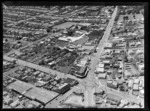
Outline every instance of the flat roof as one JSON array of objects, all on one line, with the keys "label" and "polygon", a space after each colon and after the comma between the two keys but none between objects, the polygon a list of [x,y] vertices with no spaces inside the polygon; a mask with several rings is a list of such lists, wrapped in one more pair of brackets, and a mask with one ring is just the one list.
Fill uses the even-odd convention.
[{"label": "flat roof", "polygon": [[45,104],[47,103],[58,95],[58,93],[50,91],[48,91],[44,89],[34,87],[34,88],[30,90],[26,93],[24,95],[30,98],[34,98],[41,102]]},{"label": "flat roof", "polygon": [[7,87],[11,89],[12,89],[20,93],[22,93],[28,90],[33,87],[33,86],[27,83],[20,81],[16,81],[14,82]]}]

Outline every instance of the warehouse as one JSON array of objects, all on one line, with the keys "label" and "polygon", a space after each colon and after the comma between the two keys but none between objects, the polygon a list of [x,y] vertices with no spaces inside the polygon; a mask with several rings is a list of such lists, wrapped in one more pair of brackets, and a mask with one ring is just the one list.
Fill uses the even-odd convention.
[{"label": "warehouse", "polygon": [[23,93],[27,91],[28,90],[32,89],[33,86],[24,82],[19,81],[15,81],[15,82],[9,85],[8,88],[13,90],[22,94]]},{"label": "warehouse", "polygon": [[18,81],[17,81],[13,83],[8,86],[9,88],[13,90],[22,94],[31,99],[34,99],[44,104],[45,104],[57,96],[58,96],[58,93],[53,92],[38,88],[35,87],[30,85],[30,84],[24,82]]},{"label": "warehouse", "polygon": [[31,99],[36,100],[39,102],[43,103],[41,104],[46,104],[57,96],[58,96],[58,93],[52,92],[53,91],[48,91],[44,89],[33,87],[35,88],[33,88],[24,94],[25,96]]}]

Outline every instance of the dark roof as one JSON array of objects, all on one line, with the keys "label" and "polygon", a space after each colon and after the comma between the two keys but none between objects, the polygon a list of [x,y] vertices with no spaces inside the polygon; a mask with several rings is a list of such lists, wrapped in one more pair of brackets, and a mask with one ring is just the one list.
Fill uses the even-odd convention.
[{"label": "dark roof", "polygon": [[96,36],[101,36],[103,32],[104,31],[99,30],[101,31],[94,30],[87,36],[91,37]]},{"label": "dark roof", "polygon": [[113,100],[119,102],[120,102],[122,98],[116,95],[112,94],[108,94],[107,97],[107,99]]},{"label": "dark roof", "polygon": [[63,67],[59,67],[59,70],[64,73],[67,74],[70,72],[71,67],[70,66],[67,66]]},{"label": "dark roof", "polygon": [[61,47],[65,47],[68,43],[67,41],[57,40],[57,45]]},{"label": "dark roof", "polygon": [[87,67],[81,67],[79,73],[79,74],[83,74],[85,71]]},{"label": "dark roof", "polygon": [[67,85],[63,87],[60,89],[55,90],[55,92],[60,93],[58,94],[63,94],[66,93],[69,89],[70,91],[70,86],[71,88],[70,84],[67,84]]}]

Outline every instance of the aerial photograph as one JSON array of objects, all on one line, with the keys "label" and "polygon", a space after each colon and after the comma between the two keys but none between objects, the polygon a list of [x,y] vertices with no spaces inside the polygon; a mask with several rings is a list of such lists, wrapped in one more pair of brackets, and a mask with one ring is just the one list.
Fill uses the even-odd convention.
[{"label": "aerial photograph", "polygon": [[50,6],[28,5],[8,5],[2,2],[3,44],[3,94],[2,109],[32,109],[61,108],[144,108],[145,105],[144,100],[144,91],[145,93],[144,84],[144,5],[97,5],[93,6],[87,5],[56,5]]}]

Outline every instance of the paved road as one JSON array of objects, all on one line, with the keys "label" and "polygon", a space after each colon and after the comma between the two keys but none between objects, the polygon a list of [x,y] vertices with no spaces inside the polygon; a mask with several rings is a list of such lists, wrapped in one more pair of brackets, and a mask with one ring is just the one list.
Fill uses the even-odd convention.
[{"label": "paved road", "polygon": [[115,17],[116,17],[117,7],[116,7],[113,14],[112,13],[112,17],[111,20],[110,20],[105,32],[104,33],[104,34],[98,46],[98,49],[96,54],[94,54],[95,56],[91,58],[91,65],[90,67],[91,69],[88,74],[87,79],[86,79],[82,82],[86,82],[86,86],[88,90],[87,89],[87,93],[84,93],[89,96],[85,97],[85,101],[88,101],[88,106],[91,107],[95,105],[95,101],[92,99],[94,94],[93,95],[94,91],[95,81],[94,75],[95,67],[97,64],[99,60],[99,58],[102,52],[106,42],[108,40],[112,27],[113,26]]},{"label": "paved road", "polygon": [[103,85],[99,86],[107,92],[107,94],[113,94],[121,97],[122,98],[123,98],[129,101],[133,101],[138,104],[139,102],[143,102],[145,100],[141,98],[136,98],[135,96],[131,95],[128,94],[120,91],[118,91],[114,89],[112,89],[106,86]]},{"label": "paved road", "polygon": [[16,60],[16,63],[22,66],[28,66],[28,67],[36,69],[44,72],[49,73],[53,75],[55,75],[55,74],[60,77],[65,78],[67,77],[70,78],[74,79],[80,82],[82,80],[80,79],[79,79],[71,75],[62,73],[58,71],[47,68],[33,63],[28,62],[23,60],[12,58],[7,56],[3,56],[4,59],[10,61]]},{"label": "paved road", "polygon": [[50,102],[44,107],[47,108],[57,108],[61,101],[65,99],[75,91],[79,89],[78,87],[80,87],[80,85],[76,86],[75,86],[71,88],[68,92],[63,95],[61,95],[56,98],[51,102]]}]

